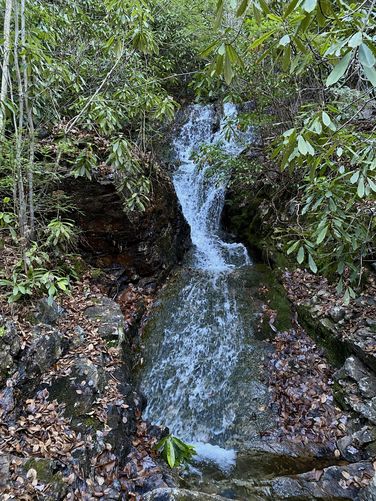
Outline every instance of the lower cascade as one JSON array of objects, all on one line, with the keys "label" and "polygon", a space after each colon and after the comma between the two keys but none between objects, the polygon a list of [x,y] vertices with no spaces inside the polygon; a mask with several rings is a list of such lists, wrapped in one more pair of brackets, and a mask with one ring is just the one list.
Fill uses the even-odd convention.
[{"label": "lower cascade", "polygon": [[212,132],[216,113],[213,106],[192,105],[189,109],[189,118],[174,141],[174,148],[180,164],[173,178],[174,184],[184,215],[190,226],[193,250],[176,276],[161,294],[157,308],[147,327],[144,367],[141,376],[141,387],[147,398],[148,404],[145,417],[155,423],[167,426],[173,434],[194,445],[200,459],[214,463],[227,470],[236,463],[236,451],[269,426],[272,420],[267,411],[261,416],[256,416],[257,407],[267,408],[268,392],[259,374],[261,360],[267,349],[266,345],[254,335],[253,323],[256,314],[250,291],[255,284],[255,272],[246,249],[242,244],[225,242],[221,237],[220,218],[224,203],[225,185],[214,176],[208,176],[208,166],[201,167],[192,160],[192,154],[203,144],[218,144],[227,154],[238,155],[244,147],[243,140],[251,141],[252,129],[233,135],[229,140],[225,134],[226,123],[237,116],[236,106],[226,103],[218,132]]}]

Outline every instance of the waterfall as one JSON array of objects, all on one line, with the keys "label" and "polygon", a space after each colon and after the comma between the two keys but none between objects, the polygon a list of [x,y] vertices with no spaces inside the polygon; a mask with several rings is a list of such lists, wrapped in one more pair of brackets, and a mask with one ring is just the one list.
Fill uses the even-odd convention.
[{"label": "waterfall", "polygon": [[192,153],[203,144],[218,144],[227,154],[238,155],[253,136],[251,128],[228,139],[224,133],[226,120],[236,118],[237,112],[235,105],[226,104],[218,132],[213,132],[216,111],[213,106],[192,105],[189,109],[189,119],[179,132],[174,142],[174,147],[180,163],[173,179],[176,191],[185,217],[191,228],[193,252],[177,278],[161,295],[154,317],[149,323],[145,352],[145,362],[141,379],[141,386],[148,400],[145,417],[158,424],[167,425],[172,433],[189,442],[196,444],[199,456],[219,462],[226,468],[234,460],[235,454],[232,449],[241,434],[249,436],[255,431],[249,417],[259,403],[267,398],[267,390],[255,377],[262,349],[254,338],[252,325],[239,311],[241,301],[248,298],[244,283],[246,270],[250,268],[250,259],[243,244],[224,242],[220,230],[220,219],[225,197],[225,184],[207,175],[208,166],[200,167],[192,160]]},{"label": "waterfall", "polygon": [[227,120],[236,118],[237,114],[236,106],[227,102],[224,106],[224,114],[217,133],[213,133],[212,126],[215,119],[215,108],[209,105],[205,106],[195,105],[190,108],[189,119],[174,142],[175,151],[181,164],[174,176],[174,184],[178,198],[181,204],[183,213],[191,229],[191,239],[196,251],[192,265],[198,268],[210,271],[225,271],[237,266],[248,265],[250,261],[245,247],[241,244],[227,243],[219,237],[220,217],[224,206],[225,187],[224,183],[219,183],[216,177],[208,178],[209,165],[199,168],[191,158],[192,154],[203,144],[219,144],[224,152],[236,156],[244,147],[244,141],[249,141],[252,133],[250,128],[244,133],[238,132],[229,139],[225,139],[224,128]]}]

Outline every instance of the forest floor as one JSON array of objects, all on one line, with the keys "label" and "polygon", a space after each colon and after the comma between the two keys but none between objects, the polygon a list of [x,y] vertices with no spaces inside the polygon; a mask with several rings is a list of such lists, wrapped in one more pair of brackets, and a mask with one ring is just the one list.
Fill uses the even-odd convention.
[{"label": "forest floor", "polygon": [[[134,427],[129,451],[125,462],[121,463],[113,446],[106,438],[110,427],[111,414],[109,410],[115,408],[128,413],[129,402],[124,396],[116,371],[128,364],[128,371],[133,372],[133,362],[131,358],[124,360],[124,352],[118,343],[108,342],[100,333],[100,325],[96,319],[87,317],[85,313],[106,295],[114,277],[108,276],[98,282],[88,271],[73,287],[70,294],[60,296],[58,303],[64,314],[56,317],[53,328],[61,334],[61,351],[41,373],[30,375],[35,379],[29,388],[22,383],[22,370],[27,370],[27,365],[16,365],[27,357],[35,340],[35,312],[38,307],[38,300],[10,305],[4,294],[0,295],[0,312],[3,324],[11,323],[19,348],[15,356],[14,372],[6,381],[0,395],[0,463],[2,499],[32,500],[44,495],[48,499],[117,499],[116,495],[126,492],[129,499],[141,499],[141,494],[153,486],[167,486],[169,482],[164,469],[159,465],[154,447],[161,432],[152,428],[142,420],[142,404],[136,405],[134,412]],[[277,333],[273,323],[276,312],[269,310],[266,304],[265,315],[270,325],[275,351],[268,363],[270,375],[269,384],[274,404],[278,409],[280,424],[280,438],[305,446],[312,444],[324,444],[334,459],[346,459],[337,444],[350,433],[348,426],[349,414],[336,404],[334,390],[334,369],[326,358],[323,349],[304,331],[295,317],[292,330]],[[345,340],[361,329],[373,326],[376,315],[376,283],[372,276],[362,296],[345,307],[328,280],[300,270],[283,274],[283,283],[290,299],[295,306],[313,301],[318,318],[330,317]],[[101,429],[92,429],[90,433],[82,434],[72,423],[66,404],[49,397],[48,387],[54,381],[69,377],[78,359],[99,368],[107,374],[106,383],[101,394],[92,400],[86,416],[101,422]],[[153,303],[154,295],[130,284],[118,298],[126,328],[132,328]],[[342,484],[347,488],[362,488],[369,484],[372,477],[367,469],[363,475],[344,473]],[[88,441],[93,443],[88,473],[77,460]],[[1,266],[11,266],[14,255],[9,251],[3,253]],[[85,397],[85,377],[81,386],[74,386],[77,401]],[[46,459],[49,475],[41,472],[37,463]],[[370,353],[376,352],[376,347],[374,342],[369,348]],[[6,336],[0,342],[9,344]],[[316,473],[318,480],[322,473],[319,469]]]}]

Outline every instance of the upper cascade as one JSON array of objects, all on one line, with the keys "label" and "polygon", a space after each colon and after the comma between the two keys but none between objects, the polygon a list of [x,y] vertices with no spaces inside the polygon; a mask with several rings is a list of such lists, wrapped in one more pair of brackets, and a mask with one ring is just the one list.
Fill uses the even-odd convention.
[{"label": "upper cascade", "polygon": [[236,120],[238,113],[236,106],[230,103],[226,103],[218,131],[214,133],[213,128],[215,121],[216,111],[213,105],[193,105],[189,107],[189,118],[187,122],[181,129],[174,142],[174,146],[177,156],[181,163],[174,176],[173,180],[177,195],[182,207],[183,214],[191,228],[191,236],[194,247],[193,267],[209,271],[220,272],[251,264],[246,248],[241,244],[224,242],[220,235],[220,219],[224,204],[226,183],[215,175],[208,175],[209,165],[199,166],[192,159],[192,155],[202,145],[219,145],[224,152],[236,157],[244,148],[245,142],[249,142],[252,138],[253,132],[251,127],[242,132],[232,133],[230,139],[225,133],[225,127],[229,120]]}]

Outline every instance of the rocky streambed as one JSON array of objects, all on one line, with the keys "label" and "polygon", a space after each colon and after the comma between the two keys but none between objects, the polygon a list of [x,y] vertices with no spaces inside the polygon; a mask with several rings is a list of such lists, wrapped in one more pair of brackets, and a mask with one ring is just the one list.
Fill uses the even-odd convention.
[{"label": "rocky streambed", "polygon": [[[190,169],[189,146],[208,137],[219,137],[221,124],[215,108],[185,113],[192,126],[180,140],[182,170],[174,183],[191,230],[193,246],[189,247],[189,227],[181,212],[171,181],[163,173],[154,180],[154,201],[146,213],[131,218],[123,213],[122,201],[110,174],[61,187],[77,195],[80,211],[75,215],[83,231],[83,253],[97,269],[82,264],[82,274],[71,295],[51,304],[43,300],[13,308],[2,306],[3,333],[0,338],[0,487],[4,499],[134,499],[154,501],[183,500],[247,500],[376,499],[374,478],[376,381],[374,359],[374,301],[372,288],[348,309],[336,302],[329,284],[309,277],[304,271],[286,272],[283,276],[253,261],[246,248],[223,233],[220,222],[225,193],[220,184],[211,185],[205,176]],[[198,456],[191,467],[172,472],[152,449],[167,427],[186,440],[196,443]],[[245,230],[234,221],[231,230],[245,242]],[[226,145],[236,155],[236,144]],[[232,203],[232,211],[243,211]],[[183,266],[175,266],[184,257]]]}]

